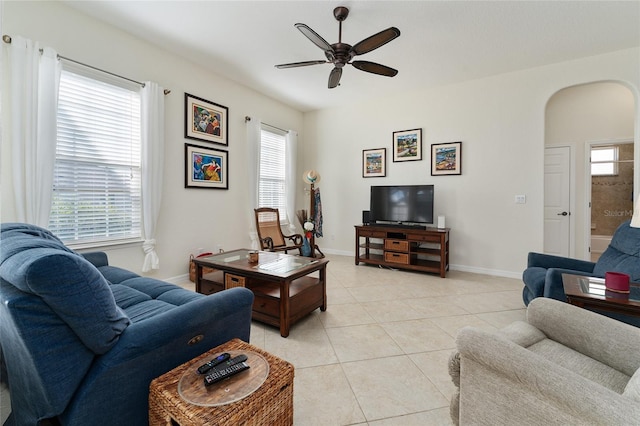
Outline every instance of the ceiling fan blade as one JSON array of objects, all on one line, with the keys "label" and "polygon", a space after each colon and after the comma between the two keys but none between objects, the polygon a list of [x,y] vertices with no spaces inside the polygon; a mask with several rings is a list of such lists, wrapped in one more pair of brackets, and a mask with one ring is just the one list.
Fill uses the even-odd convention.
[{"label": "ceiling fan blade", "polygon": [[359,42],[352,47],[351,51],[355,53],[355,55],[359,55],[367,53],[384,45],[401,35],[400,34],[400,30],[395,27],[390,27]]},{"label": "ceiling fan blade", "polygon": [[371,73],[389,77],[393,77],[397,75],[398,71],[394,69],[387,66],[367,61],[353,61],[351,64],[356,68],[363,71]]},{"label": "ceiling fan blade", "polygon": [[300,23],[296,23],[295,27],[299,29],[307,38],[324,51],[334,51],[330,44],[308,26],[304,24]]},{"label": "ceiling fan blade", "polygon": [[342,72],[342,68],[335,67],[331,72],[329,77],[328,84],[328,88],[330,89],[334,88],[338,86],[341,78]]},{"label": "ceiling fan blade", "polygon": [[323,60],[312,60],[314,61],[309,61],[290,63],[275,65],[276,68],[281,69],[291,68],[321,64],[329,63],[327,61]]}]

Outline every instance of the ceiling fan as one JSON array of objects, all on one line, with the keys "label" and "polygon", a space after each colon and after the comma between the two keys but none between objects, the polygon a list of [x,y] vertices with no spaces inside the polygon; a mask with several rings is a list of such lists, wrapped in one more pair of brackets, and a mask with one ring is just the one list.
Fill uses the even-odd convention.
[{"label": "ceiling fan", "polygon": [[342,42],[342,22],[348,17],[349,9],[341,6],[335,8],[333,12],[335,19],[339,21],[339,39],[337,43],[330,44],[308,26],[301,23],[294,24],[310,41],[324,51],[327,60],[317,60],[291,63],[276,65],[275,68],[282,69],[329,63],[334,64],[334,68],[329,75],[328,88],[332,89],[338,86],[341,78],[343,66],[350,64],[362,71],[389,77],[394,77],[399,71],[387,66],[372,62],[359,60],[351,61],[355,56],[365,54],[382,46],[401,35],[397,27],[390,27],[363,40],[352,46]]}]

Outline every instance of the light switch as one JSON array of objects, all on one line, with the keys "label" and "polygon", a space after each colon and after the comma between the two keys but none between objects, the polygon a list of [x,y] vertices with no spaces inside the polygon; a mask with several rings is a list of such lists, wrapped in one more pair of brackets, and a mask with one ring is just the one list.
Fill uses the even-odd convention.
[{"label": "light switch", "polygon": [[515,203],[518,204],[525,204],[526,202],[526,195],[516,195],[515,198]]}]

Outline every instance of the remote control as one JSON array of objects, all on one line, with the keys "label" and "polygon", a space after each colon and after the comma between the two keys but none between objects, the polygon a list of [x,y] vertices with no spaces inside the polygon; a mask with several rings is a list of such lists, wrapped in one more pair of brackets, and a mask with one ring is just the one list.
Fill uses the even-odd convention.
[{"label": "remote control", "polygon": [[199,367],[197,371],[198,371],[199,374],[203,374],[207,372],[212,368],[226,361],[230,358],[230,354],[228,353],[224,353],[219,355],[215,358]]},{"label": "remote control", "polygon": [[208,386],[223,380],[243,371],[250,368],[250,366],[244,362],[242,362],[221,370],[216,370],[204,377],[204,382],[205,386]]},{"label": "remote control", "polygon": [[243,354],[241,354],[237,356],[230,359],[226,360],[226,362],[221,363],[213,367],[213,371],[218,371],[223,370],[237,364],[247,361],[247,356]]}]

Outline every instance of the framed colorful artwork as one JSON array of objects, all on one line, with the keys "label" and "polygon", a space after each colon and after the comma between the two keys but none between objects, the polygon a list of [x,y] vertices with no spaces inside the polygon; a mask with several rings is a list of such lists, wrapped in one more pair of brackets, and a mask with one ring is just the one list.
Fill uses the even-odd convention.
[{"label": "framed colorful artwork", "polygon": [[224,145],[228,145],[228,108],[204,99],[185,93],[185,138],[214,143]]},{"label": "framed colorful artwork", "polygon": [[363,150],[362,171],[362,177],[386,177],[386,148],[381,148],[379,149],[375,149]]},{"label": "framed colorful artwork", "polygon": [[187,144],[185,144],[185,158],[186,162],[185,183],[186,188],[228,189],[228,179],[229,171],[228,152],[210,148]]},{"label": "framed colorful artwork", "polygon": [[444,175],[461,175],[461,150],[462,142],[449,142],[451,143],[431,144],[431,176]]},{"label": "framed colorful artwork", "polygon": [[393,132],[393,162],[400,162],[407,161],[422,160],[422,129],[415,129],[411,130],[408,130]]}]

